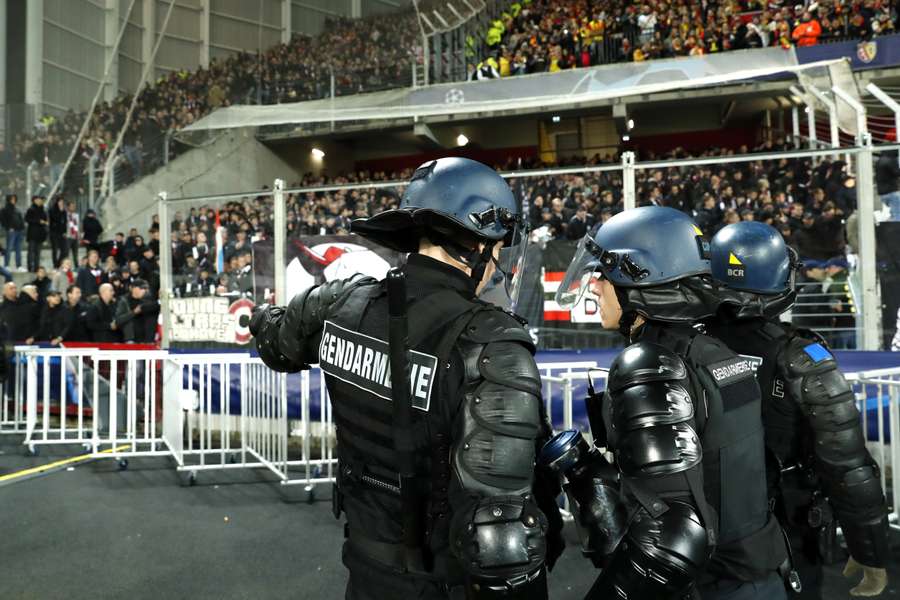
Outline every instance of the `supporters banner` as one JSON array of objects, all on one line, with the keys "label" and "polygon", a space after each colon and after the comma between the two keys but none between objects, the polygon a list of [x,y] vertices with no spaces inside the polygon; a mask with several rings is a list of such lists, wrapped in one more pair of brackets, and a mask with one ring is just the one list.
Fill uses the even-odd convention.
[{"label": "supporters banner", "polygon": [[[348,278],[357,273],[383,279],[389,269],[401,263],[400,253],[381,247],[362,237],[352,235],[341,235],[305,236],[301,238],[288,238],[285,256],[287,262],[286,289],[285,297],[289,299],[312,286],[321,284],[331,280]],[[265,301],[266,290],[274,290],[274,249],[272,240],[263,240],[253,244],[255,273],[257,273],[255,286],[256,296],[260,301]]]},{"label": "supporters banner", "polygon": [[255,303],[245,298],[234,300],[224,297],[200,297],[198,298],[172,298],[169,305],[171,313],[170,334],[170,341],[175,343],[182,342],[212,342],[229,345],[244,345],[249,343],[251,338],[248,328],[240,325],[240,316],[250,316]]}]

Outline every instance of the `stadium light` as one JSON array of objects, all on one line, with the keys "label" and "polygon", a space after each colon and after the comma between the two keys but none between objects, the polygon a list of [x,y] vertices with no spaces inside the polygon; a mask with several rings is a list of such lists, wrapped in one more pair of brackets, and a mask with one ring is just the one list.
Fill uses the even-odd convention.
[{"label": "stadium light", "polygon": [[633,129],[634,127],[634,120],[632,119],[628,119],[627,124],[627,128],[629,131]]},{"label": "stadium light", "polygon": [[561,117],[558,115],[554,115],[552,118],[552,122],[554,123],[558,123],[561,121]]},{"label": "stadium light", "polygon": [[457,145],[460,147],[466,146],[469,142],[469,139],[463,134],[459,134],[456,139]]},{"label": "stadium light", "polygon": [[630,141],[630,135],[626,134],[622,136],[622,140],[623,142],[627,142]]},{"label": "stadium light", "polygon": [[315,160],[320,161],[325,157],[325,152],[318,148],[313,148],[311,152],[312,156]]}]

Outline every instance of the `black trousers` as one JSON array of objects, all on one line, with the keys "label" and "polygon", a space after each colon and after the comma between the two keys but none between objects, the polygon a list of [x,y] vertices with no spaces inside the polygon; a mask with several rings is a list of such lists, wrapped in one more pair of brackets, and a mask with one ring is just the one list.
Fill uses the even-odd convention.
[{"label": "black trousers", "polygon": [[65,244],[66,250],[64,253],[70,250],[73,264],[73,269],[77,270],[79,266],[78,263],[78,253],[79,243],[77,238],[71,238],[65,237]]},{"label": "black trousers", "polygon": [[35,272],[38,266],[40,266],[40,255],[44,242],[42,241],[35,241],[29,240],[27,244],[28,249],[27,254],[27,267],[29,272]]},{"label": "black trousers", "polygon": [[[66,239],[63,234],[51,234],[50,237],[52,263],[51,268],[57,268],[67,252]],[[73,265],[73,268],[77,268],[77,265]]]}]

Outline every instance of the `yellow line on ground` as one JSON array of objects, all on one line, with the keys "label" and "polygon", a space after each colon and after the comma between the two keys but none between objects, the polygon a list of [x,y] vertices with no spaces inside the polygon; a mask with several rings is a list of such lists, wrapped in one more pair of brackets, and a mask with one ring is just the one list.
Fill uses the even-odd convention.
[{"label": "yellow line on ground", "polygon": [[[82,462],[93,458],[97,455],[90,453],[89,454],[81,455],[30,468],[0,476],[0,482],[2,482],[17,478],[39,473],[62,466]],[[129,445],[122,446],[101,451],[100,453],[114,453],[129,448]]]}]

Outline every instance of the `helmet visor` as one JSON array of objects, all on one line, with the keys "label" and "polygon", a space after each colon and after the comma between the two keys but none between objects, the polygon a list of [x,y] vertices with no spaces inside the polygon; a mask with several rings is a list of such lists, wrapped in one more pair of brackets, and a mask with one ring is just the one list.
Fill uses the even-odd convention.
[{"label": "helmet visor", "polygon": [[509,235],[505,238],[504,245],[500,251],[496,266],[497,272],[503,275],[505,290],[510,302],[509,307],[514,313],[518,305],[524,274],[525,261],[529,238],[526,224],[516,223],[512,228]]},{"label": "helmet visor", "polygon": [[592,280],[602,278],[602,273],[600,269],[600,257],[603,253],[588,233],[581,241],[556,293],[556,302],[565,310],[569,310],[578,304],[585,292],[589,287]]}]

